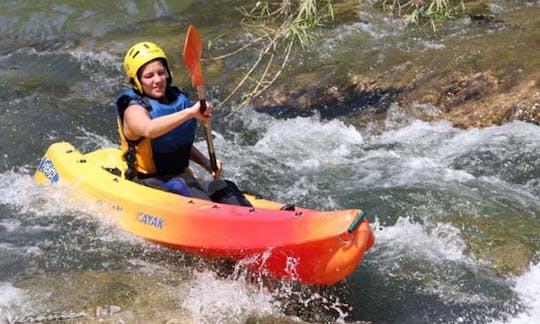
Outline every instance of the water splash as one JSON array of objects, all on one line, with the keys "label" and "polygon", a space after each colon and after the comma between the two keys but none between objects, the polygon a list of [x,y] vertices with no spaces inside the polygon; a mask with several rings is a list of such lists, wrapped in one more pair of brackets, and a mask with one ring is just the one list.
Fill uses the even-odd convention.
[{"label": "water splash", "polygon": [[[0,282],[0,314],[9,315],[15,304],[16,305],[20,305],[25,300],[26,296],[24,290],[15,287],[10,283]],[[4,320],[3,316],[0,317],[0,321]]]},{"label": "water splash", "polygon": [[514,290],[519,294],[524,306],[524,310],[514,317],[504,322],[492,322],[497,323],[520,324],[535,323],[540,319],[540,263],[531,264],[530,269],[524,274],[516,279]]},{"label": "water splash", "polygon": [[251,317],[262,318],[269,316],[280,316],[280,305],[265,288],[251,285],[242,280],[232,280],[219,278],[212,272],[204,271],[196,273],[193,280],[186,284],[179,287],[185,295],[181,303],[181,307],[187,309],[193,321],[197,323],[225,323],[244,322]]},{"label": "water splash", "polygon": [[383,264],[385,259],[393,260],[397,257],[414,254],[416,258],[422,256],[433,262],[452,261],[465,262],[469,261],[464,252],[466,246],[460,234],[459,230],[450,224],[446,223],[424,224],[412,222],[410,218],[400,217],[394,225],[385,227],[381,226],[376,223],[373,225],[377,239],[377,244],[374,248],[375,250],[382,249],[386,255],[379,259]]}]

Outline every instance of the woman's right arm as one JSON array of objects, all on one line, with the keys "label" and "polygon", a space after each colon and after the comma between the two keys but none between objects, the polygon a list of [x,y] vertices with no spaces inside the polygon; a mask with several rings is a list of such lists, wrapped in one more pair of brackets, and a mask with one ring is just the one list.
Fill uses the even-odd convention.
[{"label": "woman's right arm", "polygon": [[124,132],[127,138],[131,140],[136,140],[142,137],[149,138],[155,138],[165,134],[192,118],[208,122],[211,117],[209,109],[204,115],[200,111],[200,105],[198,100],[194,105],[181,111],[151,119],[148,111],[143,107],[139,105],[131,105],[124,111]]}]

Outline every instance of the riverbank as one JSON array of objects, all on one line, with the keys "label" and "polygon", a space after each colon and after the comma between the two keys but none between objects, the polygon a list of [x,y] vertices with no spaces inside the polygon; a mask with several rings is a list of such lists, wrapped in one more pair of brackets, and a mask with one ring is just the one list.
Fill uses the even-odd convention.
[{"label": "riverbank", "polygon": [[[347,61],[333,62],[316,73],[321,74],[314,85],[312,73],[297,69],[253,104],[258,110],[270,112],[276,115],[293,115],[293,111],[305,115],[318,111],[323,118],[339,117],[358,127],[363,127],[369,122],[386,120],[389,107],[397,104],[414,116],[423,120],[447,119],[455,126],[462,128],[491,126],[517,120],[540,124],[540,18],[540,5],[529,3],[516,8],[480,10],[476,9],[457,21],[450,21],[433,34],[428,27],[409,27],[409,37],[418,36],[428,43],[424,50],[407,52],[409,47],[402,48],[402,58],[383,57],[388,63],[375,63],[358,64],[355,69]],[[372,55],[381,57],[381,50],[374,50]],[[392,21],[396,28],[405,28],[397,22]],[[352,56],[351,60],[362,58]]]}]

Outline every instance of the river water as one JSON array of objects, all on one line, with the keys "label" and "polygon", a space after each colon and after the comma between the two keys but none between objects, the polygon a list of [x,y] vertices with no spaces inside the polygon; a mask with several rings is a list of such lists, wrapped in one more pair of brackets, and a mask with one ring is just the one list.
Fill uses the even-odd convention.
[{"label": "river water", "polygon": [[[412,117],[409,110],[395,104],[390,107],[382,132],[380,126],[358,129],[336,119],[324,119],[318,116],[281,119],[247,109],[228,117],[218,111],[213,121],[217,156],[225,162],[225,177],[235,181],[240,187],[272,199],[318,209],[361,208],[366,211],[376,236],[376,244],[350,278],[332,287],[312,287],[248,276],[241,267],[164,248],[141,240],[117,227],[110,215],[99,214],[91,204],[70,199],[69,188],[49,188],[36,185],[31,179],[40,158],[51,143],[66,140],[84,152],[117,145],[113,98],[125,85],[121,64],[124,50],[135,41],[150,39],[163,44],[168,53],[180,53],[187,24],[197,20],[213,38],[238,24],[233,2],[165,1],[148,2],[123,0],[103,3],[84,1],[5,1],[0,4],[0,130],[0,178],[3,184],[0,189],[0,323],[37,321],[209,323],[268,322],[346,322],[369,321],[377,323],[534,323],[540,321],[540,126],[520,122],[480,129],[459,130],[446,121],[422,122]],[[372,50],[384,51],[385,34],[396,23],[359,11],[358,22],[345,27],[351,52],[358,50],[353,42],[368,39]],[[170,55],[178,81],[190,88],[178,54]],[[206,78],[210,94],[219,94],[223,85]],[[344,39],[335,35],[325,55]],[[342,56],[348,45],[342,44],[338,50]],[[433,42],[414,41],[433,48]],[[392,39],[405,31],[393,30]],[[196,145],[205,150],[201,136]],[[418,106],[425,110],[438,107]]]}]

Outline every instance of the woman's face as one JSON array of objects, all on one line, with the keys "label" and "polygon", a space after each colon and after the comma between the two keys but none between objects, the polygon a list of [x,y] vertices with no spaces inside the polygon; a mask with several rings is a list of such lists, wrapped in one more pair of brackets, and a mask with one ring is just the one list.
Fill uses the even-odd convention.
[{"label": "woman's face", "polygon": [[143,66],[140,75],[140,81],[144,94],[153,98],[159,99],[165,96],[165,91],[167,83],[167,71],[161,60],[155,60],[148,63]]}]

